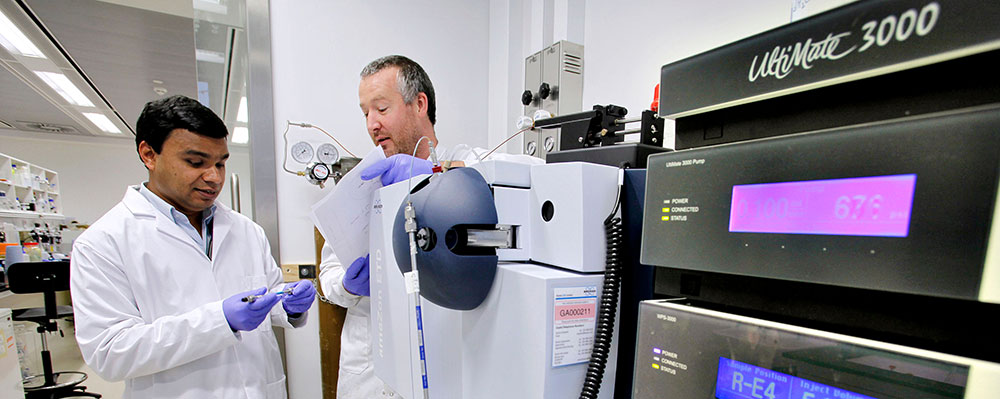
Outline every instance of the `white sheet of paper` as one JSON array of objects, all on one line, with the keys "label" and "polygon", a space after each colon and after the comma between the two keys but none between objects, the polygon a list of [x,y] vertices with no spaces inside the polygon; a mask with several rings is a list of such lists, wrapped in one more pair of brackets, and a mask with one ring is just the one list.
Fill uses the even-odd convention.
[{"label": "white sheet of paper", "polygon": [[374,163],[385,158],[382,148],[377,146],[363,158],[361,162],[340,180],[329,194],[312,206],[311,217],[315,225],[330,245],[340,261],[344,264],[349,264],[359,257],[366,255],[369,250],[369,225],[373,192],[383,186],[378,178],[363,182],[360,176],[362,171]]}]

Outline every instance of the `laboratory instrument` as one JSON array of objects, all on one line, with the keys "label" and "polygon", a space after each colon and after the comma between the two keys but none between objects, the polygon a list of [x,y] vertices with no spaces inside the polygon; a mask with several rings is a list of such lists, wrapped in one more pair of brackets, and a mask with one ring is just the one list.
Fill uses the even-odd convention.
[{"label": "laboratory instrument", "polygon": [[[420,360],[425,360],[429,396],[497,398],[523,397],[578,398],[586,381],[594,397],[613,398],[617,361],[616,300],[604,300],[606,262],[616,262],[618,252],[606,252],[605,242],[621,240],[605,237],[605,224],[617,211],[619,168],[583,163],[566,163],[535,166],[487,160],[473,166],[413,179],[414,255],[420,275],[410,281],[410,247],[406,232],[407,183],[393,184],[376,192],[370,228],[372,321],[372,355],[376,375],[404,397],[419,397],[423,387]],[[425,351],[420,350],[412,292],[419,287]],[[607,359],[604,370],[594,370],[591,379],[586,377],[594,346]],[[601,320],[596,314],[601,307],[611,312]],[[452,206],[459,197],[464,206]]]},{"label": "laboratory instrument", "polygon": [[[533,122],[534,128],[543,130],[558,129],[558,137],[561,143],[558,151],[550,151],[546,157],[548,163],[583,161],[615,166],[624,166],[632,168],[645,168],[648,155],[670,150],[663,147],[663,128],[664,120],[651,110],[643,110],[639,118],[626,118],[628,111],[622,106],[610,105],[594,105],[592,110],[558,116]],[[626,134],[639,134],[639,142],[624,143]],[[626,124],[640,122],[640,127],[625,129]]]},{"label": "laboratory instrument", "polygon": [[[335,183],[360,162],[360,158],[358,158],[329,133],[317,126],[304,122],[296,122],[286,121],[286,127],[283,134],[283,138],[286,148],[286,155],[282,163],[283,170],[288,173],[306,177],[308,182],[323,188],[327,180],[332,177]],[[315,150],[309,141],[298,141],[288,150],[288,130],[292,126],[317,129],[339,144],[351,157],[341,157],[339,151],[330,143],[321,143]],[[289,169],[287,165],[287,152],[290,152],[294,161],[305,165],[303,170],[297,171]]]},{"label": "laboratory instrument", "polygon": [[639,399],[671,397],[734,399],[808,398],[893,399],[925,398],[930,399],[995,397],[1000,368],[994,363],[902,346],[679,304],[668,300],[652,300],[641,303],[635,369],[636,382],[632,398]]},{"label": "laboratory instrument", "polygon": [[[649,156],[642,228],[640,263],[655,266],[653,292],[677,305],[644,303],[634,361],[634,397],[777,397],[916,397],[993,398],[1000,360],[990,316],[1000,312],[1000,223],[997,214],[1000,180],[1000,78],[990,66],[1000,60],[1000,3],[893,0],[852,3],[661,67],[659,114],[676,120],[676,151]],[[671,309],[651,311],[653,305]]]},{"label": "laboratory instrument", "polygon": [[[536,120],[581,111],[582,105],[584,61],[584,46],[564,40],[557,42],[525,59],[525,88],[520,99],[524,107],[524,115]],[[535,129],[524,132],[523,141],[523,153],[545,159],[548,153],[561,150],[561,142],[558,128],[546,130]]]},{"label": "laboratory instrument", "polygon": [[[848,287],[1000,303],[1000,264],[987,261],[991,236],[997,233],[993,218],[1000,162],[999,107],[828,130],[821,132],[659,154],[650,157],[643,237],[643,263],[684,269],[827,284]],[[938,140],[947,133],[949,140]]]}]

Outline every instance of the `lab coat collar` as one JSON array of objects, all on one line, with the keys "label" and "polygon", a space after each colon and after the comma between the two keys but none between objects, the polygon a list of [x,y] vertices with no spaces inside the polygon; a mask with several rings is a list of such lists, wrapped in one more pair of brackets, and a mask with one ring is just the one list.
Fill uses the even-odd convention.
[{"label": "lab coat collar", "polygon": [[214,215],[213,228],[212,257],[214,260],[219,253],[219,249],[229,233],[233,224],[233,219],[235,216],[231,210],[223,204],[216,202],[216,207]]},{"label": "lab coat collar", "polygon": [[[128,186],[122,202],[136,218],[152,218],[156,220],[156,226],[158,230],[189,245],[203,253],[202,249],[175,223],[162,213],[157,210],[139,191],[139,185]],[[217,254],[220,246],[230,231],[232,223],[232,217],[230,213],[230,209],[223,204],[216,202],[216,209],[214,215],[212,253]]]}]

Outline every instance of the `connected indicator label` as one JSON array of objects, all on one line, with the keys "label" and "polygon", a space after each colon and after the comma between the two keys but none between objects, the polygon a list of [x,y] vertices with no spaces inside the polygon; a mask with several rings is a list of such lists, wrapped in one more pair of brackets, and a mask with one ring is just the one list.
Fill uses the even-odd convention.
[{"label": "connected indicator label", "polygon": [[904,237],[908,235],[916,181],[916,174],[897,175],[743,185],[733,186],[729,223],[729,232],[835,235]]}]

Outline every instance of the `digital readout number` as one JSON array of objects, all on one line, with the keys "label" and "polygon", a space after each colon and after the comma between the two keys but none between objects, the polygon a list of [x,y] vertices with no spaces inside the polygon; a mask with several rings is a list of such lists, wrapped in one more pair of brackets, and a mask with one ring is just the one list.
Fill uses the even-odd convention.
[{"label": "digital readout number", "polygon": [[[833,215],[838,219],[851,219],[868,218],[875,221],[880,217],[878,213],[884,198],[878,194],[874,195],[855,195],[851,196],[845,195],[838,197],[833,207]],[[754,200],[752,206],[747,200],[741,200],[738,205],[739,209],[737,214],[740,218],[751,216],[758,218],[764,218],[781,219],[789,216],[788,203],[786,198],[774,199],[770,198],[765,200]]]}]

